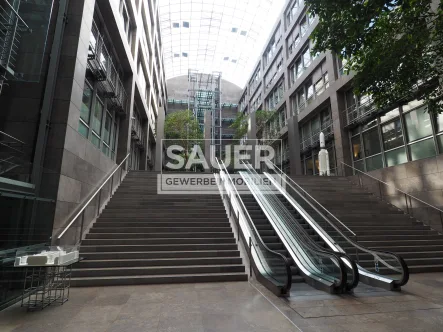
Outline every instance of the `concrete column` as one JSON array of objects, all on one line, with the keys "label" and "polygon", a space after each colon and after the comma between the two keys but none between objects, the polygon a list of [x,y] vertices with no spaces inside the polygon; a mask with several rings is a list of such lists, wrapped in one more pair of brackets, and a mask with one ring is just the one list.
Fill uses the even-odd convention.
[{"label": "concrete column", "polygon": [[164,133],[165,115],[165,111],[164,107],[159,107],[159,111],[157,119],[156,128],[156,135],[155,158],[155,168],[154,168],[156,172],[162,172],[164,158],[163,157],[163,145]]},{"label": "concrete column", "polygon": [[149,127],[148,122],[146,119],[142,125],[142,129],[144,136],[144,141],[143,143],[145,147],[141,154],[140,161],[139,169],[142,170],[148,170],[147,163],[147,157],[149,146]]},{"label": "concrete column", "polygon": [[247,140],[246,144],[252,146],[251,157],[250,162],[255,168],[255,159],[257,142],[257,138],[256,133],[257,133],[256,118],[256,112],[252,112],[249,116],[248,121],[248,127]]},{"label": "concrete column", "polygon": [[300,136],[299,131],[298,120],[297,116],[293,116],[288,119],[288,145],[289,149],[290,169],[290,175],[302,175],[301,159],[300,152]]}]

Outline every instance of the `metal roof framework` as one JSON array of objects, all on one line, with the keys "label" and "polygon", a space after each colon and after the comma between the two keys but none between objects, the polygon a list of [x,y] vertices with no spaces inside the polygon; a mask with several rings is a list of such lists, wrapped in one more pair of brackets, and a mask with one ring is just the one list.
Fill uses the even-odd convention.
[{"label": "metal roof framework", "polygon": [[160,0],[159,5],[159,15],[163,49],[166,79],[187,74],[189,69],[194,69],[201,73],[223,72],[223,78],[243,88],[249,76],[279,14],[286,0]]}]

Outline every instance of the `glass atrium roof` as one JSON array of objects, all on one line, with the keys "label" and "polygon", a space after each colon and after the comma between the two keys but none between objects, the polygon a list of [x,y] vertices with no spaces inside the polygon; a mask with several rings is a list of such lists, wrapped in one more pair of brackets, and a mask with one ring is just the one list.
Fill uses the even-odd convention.
[{"label": "glass atrium roof", "polygon": [[283,7],[285,0],[159,0],[160,23],[164,56],[164,63],[167,79],[178,76],[188,74],[188,69],[194,69],[204,73],[222,72],[222,78],[243,88],[253,70],[259,55]]}]

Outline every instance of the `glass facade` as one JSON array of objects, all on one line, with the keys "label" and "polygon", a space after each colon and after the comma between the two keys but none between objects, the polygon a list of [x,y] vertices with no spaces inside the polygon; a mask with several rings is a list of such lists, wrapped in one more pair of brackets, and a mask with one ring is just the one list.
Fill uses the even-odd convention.
[{"label": "glass facade", "polygon": [[434,116],[427,113],[425,108],[421,102],[414,101],[408,104],[390,111],[383,115],[355,128],[350,131],[350,141],[354,167],[363,171],[369,171],[386,167],[394,166],[408,162],[436,156],[443,153],[443,115]]},{"label": "glass facade", "polygon": [[94,146],[101,150],[104,154],[114,160],[115,160],[119,123],[119,119],[116,114],[108,105],[108,98],[102,98],[103,94],[100,85],[95,82],[91,82],[85,80],[82,103],[79,122],[78,132],[84,137],[90,140]]}]

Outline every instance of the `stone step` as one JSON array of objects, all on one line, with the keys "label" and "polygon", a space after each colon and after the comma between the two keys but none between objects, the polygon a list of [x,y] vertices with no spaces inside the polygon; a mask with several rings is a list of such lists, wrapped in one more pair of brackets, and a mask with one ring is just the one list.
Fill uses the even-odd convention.
[{"label": "stone step", "polygon": [[167,244],[173,245],[178,244],[218,244],[222,243],[224,244],[237,243],[233,236],[230,238],[166,238],[162,238],[140,239],[127,239],[123,238],[117,239],[87,239],[83,240],[82,244],[86,246],[117,245],[144,245]]},{"label": "stone step", "polygon": [[199,274],[166,275],[146,276],[129,276],[99,277],[77,278],[71,278],[71,285],[75,287],[113,286],[132,285],[155,284],[191,283],[202,282],[216,282],[239,281],[248,281],[248,276],[244,273],[201,273]]},{"label": "stone step", "polygon": [[97,252],[122,252],[145,251],[177,251],[184,250],[182,251],[203,250],[237,250],[237,244],[164,244],[160,245],[101,245],[100,246],[94,245],[82,245],[80,253]]},{"label": "stone step", "polygon": [[91,268],[132,267],[162,266],[177,266],[200,265],[235,265],[242,264],[242,257],[210,257],[208,258],[173,258],[151,259],[119,259],[97,260],[84,260],[75,266],[75,268],[86,269]]},{"label": "stone step", "polygon": [[73,268],[72,273],[72,278],[82,277],[125,276],[152,275],[163,275],[186,274],[213,273],[236,273],[245,272],[245,268],[244,265],[239,264],[237,265],[200,265],[178,266],[161,266],[139,267],[130,267],[92,268]]},{"label": "stone step", "polygon": [[235,236],[232,232],[192,232],[172,233],[168,232],[164,233],[159,233],[91,233],[87,234],[86,239],[144,239],[153,238],[151,239],[160,238],[209,238],[227,238]]},{"label": "stone step", "polygon": [[203,226],[199,227],[177,227],[177,223],[174,227],[142,227],[144,226],[136,227],[99,227],[95,225],[90,231],[92,233],[144,233],[148,232],[159,233],[159,232],[164,233],[169,232],[173,233],[184,232],[226,232],[233,231],[228,223],[225,227],[207,227]]},{"label": "stone step", "polygon": [[204,250],[196,251],[198,250],[190,251],[183,250],[181,251],[152,251],[148,252],[144,251],[112,252],[82,252],[80,255],[88,260],[102,260],[125,259],[154,259],[177,258],[195,258],[208,257],[212,258],[223,257],[239,257],[240,253],[238,250]]}]

